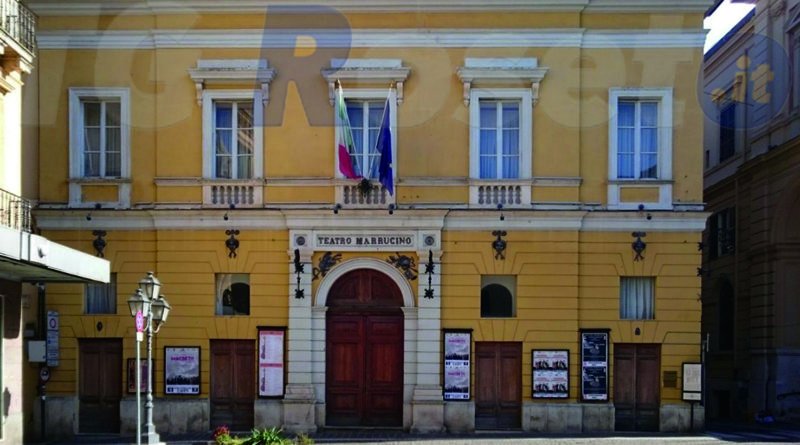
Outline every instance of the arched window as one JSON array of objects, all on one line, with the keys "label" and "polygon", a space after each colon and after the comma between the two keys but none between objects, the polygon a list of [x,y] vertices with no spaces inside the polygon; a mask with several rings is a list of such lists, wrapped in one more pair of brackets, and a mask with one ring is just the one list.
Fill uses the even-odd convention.
[{"label": "arched window", "polygon": [[250,311],[250,295],[249,274],[216,274],[216,315],[249,315]]},{"label": "arched window", "polygon": [[718,337],[718,345],[720,350],[733,350],[735,343],[735,305],[734,290],[729,280],[726,280],[720,285],[718,303],[719,307],[718,314],[718,324],[719,328]]},{"label": "arched window", "polygon": [[514,317],[514,291],[516,287],[516,277],[512,276],[482,276],[481,303],[481,317],[490,318],[503,318]]}]

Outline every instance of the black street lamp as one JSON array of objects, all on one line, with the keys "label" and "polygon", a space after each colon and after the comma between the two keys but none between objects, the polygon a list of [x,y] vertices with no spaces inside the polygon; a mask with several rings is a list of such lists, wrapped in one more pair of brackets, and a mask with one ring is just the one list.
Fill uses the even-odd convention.
[{"label": "black street lamp", "polygon": [[[141,312],[145,320],[144,329],[147,333],[147,392],[145,408],[146,418],[145,432],[146,444],[152,445],[161,443],[153,421],[152,354],[152,340],[153,334],[158,332],[160,328],[167,320],[171,307],[164,297],[160,295],[161,283],[153,274],[153,272],[149,272],[139,283],[139,287],[128,300],[129,306],[132,316],[136,317],[137,312]],[[139,432],[140,422],[137,421],[137,445],[142,440]],[[137,411],[139,411],[139,403],[137,397]],[[139,338],[137,338],[137,357],[138,355],[138,344]],[[137,396],[139,389],[139,385],[137,381]],[[139,367],[137,373],[141,372]]]}]

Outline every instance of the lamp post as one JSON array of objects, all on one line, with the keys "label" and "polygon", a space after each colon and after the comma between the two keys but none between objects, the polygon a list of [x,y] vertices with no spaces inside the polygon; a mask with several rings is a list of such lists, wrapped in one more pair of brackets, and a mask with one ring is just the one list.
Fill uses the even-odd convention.
[{"label": "lamp post", "polygon": [[[166,321],[171,308],[169,304],[159,292],[161,287],[160,281],[154,276],[153,272],[149,272],[139,283],[139,288],[128,301],[132,316],[136,317],[137,312],[141,312],[146,321],[144,328],[147,334],[147,393],[145,407],[146,422],[145,431],[146,443],[150,445],[160,443],[160,439],[153,422],[152,411],[153,411],[152,378],[153,371],[152,366],[152,340],[153,334],[158,332],[160,328]],[[141,424],[137,416],[137,444],[141,444]],[[137,378],[137,411],[140,411],[140,402],[139,397],[140,383]],[[140,369],[137,343],[137,377],[140,373]],[[137,332],[137,341],[139,336]]]}]

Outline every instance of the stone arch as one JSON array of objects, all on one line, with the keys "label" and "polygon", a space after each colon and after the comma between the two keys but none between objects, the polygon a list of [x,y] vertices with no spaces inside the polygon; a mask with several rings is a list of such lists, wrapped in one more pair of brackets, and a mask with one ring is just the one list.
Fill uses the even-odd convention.
[{"label": "stone arch", "polygon": [[388,263],[374,258],[357,258],[345,261],[328,273],[322,280],[319,285],[315,296],[314,303],[314,307],[325,307],[327,304],[327,296],[336,281],[349,272],[360,269],[369,269],[378,271],[389,277],[399,288],[403,298],[403,307],[410,308],[415,306],[413,290],[407,279],[394,267]]}]

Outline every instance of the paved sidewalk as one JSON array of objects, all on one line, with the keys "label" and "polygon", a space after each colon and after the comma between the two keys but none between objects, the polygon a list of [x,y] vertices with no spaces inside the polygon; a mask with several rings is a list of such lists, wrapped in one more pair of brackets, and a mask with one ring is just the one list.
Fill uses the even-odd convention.
[{"label": "paved sidewalk", "polygon": [[[725,442],[719,439],[701,434],[695,435],[671,435],[656,433],[624,433],[565,435],[552,435],[517,432],[484,432],[465,434],[444,434],[428,435],[410,434],[402,431],[372,430],[326,430],[310,436],[318,444],[399,445],[419,444],[434,445],[495,445],[554,444],[617,445],[621,443],[628,445],[643,443],[650,445],[672,444],[679,445],[718,445]],[[69,441],[51,442],[50,445],[98,445],[127,444],[135,443],[135,436],[107,436],[81,435]],[[210,443],[211,433],[209,434],[163,435],[162,440],[170,445],[206,445]],[[239,433],[240,438],[247,433]]]}]

